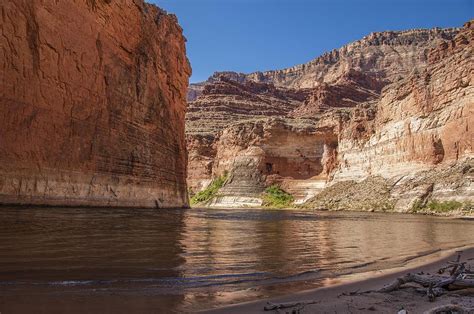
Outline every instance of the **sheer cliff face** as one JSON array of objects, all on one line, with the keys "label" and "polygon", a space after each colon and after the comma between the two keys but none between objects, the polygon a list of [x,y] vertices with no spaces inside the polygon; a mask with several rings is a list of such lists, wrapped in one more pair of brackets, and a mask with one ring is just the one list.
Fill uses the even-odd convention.
[{"label": "sheer cliff face", "polygon": [[187,207],[186,174],[186,152],[184,132],[187,87],[190,67],[185,54],[185,40],[175,17],[141,0],[93,0],[55,1],[20,0],[1,2],[2,16],[0,44],[1,49],[0,166],[0,203],[23,204],[154,207]]},{"label": "sheer cliff face", "polygon": [[[409,210],[417,200],[425,203],[428,199],[470,201],[474,199],[472,183],[472,155],[474,90],[473,85],[473,23],[467,23],[463,28],[374,33],[359,41],[324,55],[307,64],[289,69],[245,75],[231,72],[217,73],[197,89],[191,86],[188,97],[192,111],[187,117],[187,132],[190,168],[199,169],[199,176],[189,175],[188,180],[192,189],[199,190],[207,184],[211,178],[227,170],[230,175],[228,181],[213,204],[225,206],[237,202],[247,205],[259,205],[264,187],[276,182],[296,197],[297,204],[310,200],[313,207],[356,209],[384,209]],[[250,84],[265,86],[266,92],[248,90],[244,93],[237,90]],[[351,191],[345,198],[354,202],[344,202],[336,196]],[[207,139],[204,150],[199,140],[205,133]],[[230,82],[233,87],[224,90],[217,87]],[[379,193],[367,193],[377,187]],[[198,166],[205,161],[206,168]],[[375,202],[376,195],[383,196]]]}]

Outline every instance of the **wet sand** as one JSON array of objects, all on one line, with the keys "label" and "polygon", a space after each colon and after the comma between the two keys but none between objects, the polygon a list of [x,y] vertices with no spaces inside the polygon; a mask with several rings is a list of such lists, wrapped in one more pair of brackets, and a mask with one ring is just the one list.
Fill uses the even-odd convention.
[{"label": "wet sand", "polygon": [[[440,296],[433,302],[429,302],[426,296],[416,293],[413,288],[403,289],[389,293],[379,293],[373,292],[354,295],[350,295],[351,292],[359,292],[379,289],[401,276],[409,272],[416,273],[421,271],[434,274],[449,261],[454,260],[457,254],[454,250],[443,252],[443,257],[428,257],[423,261],[418,261],[405,267],[372,272],[365,274],[366,279],[356,280],[345,284],[341,284],[330,287],[311,290],[284,296],[243,303],[201,312],[206,313],[221,314],[244,313],[292,313],[292,308],[284,309],[277,311],[263,311],[268,302],[275,304],[311,301],[317,303],[305,305],[298,313],[395,313],[402,309],[406,310],[410,313],[423,313],[441,305],[456,304],[468,308],[474,309],[474,291],[464,296]],[[462,249],[462,260],[474,266],[474,248]],[[347,280],[352,281],[349,276]]]}]

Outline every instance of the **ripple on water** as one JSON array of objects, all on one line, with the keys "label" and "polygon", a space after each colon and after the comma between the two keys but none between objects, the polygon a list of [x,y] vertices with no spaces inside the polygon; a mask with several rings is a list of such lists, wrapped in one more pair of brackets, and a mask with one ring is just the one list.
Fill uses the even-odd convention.
[{"label": "ripple on water", "polygon": [[[177,210],[66,208],[2,208],[0,226],[0,295],[44,286],[47,292],[61,293],[65,291],[119,291],[124,294],[130,291],[157,295],[168,294],[188,296],[198,294],[206,296],[198,299],[203,304],[217,303],[224,290],[229,295],[257,287],[260,294],[274,286],[281,292],[301,289],[309,284],[320,285],[328,283],[324,279],[389,267],[403,266],[414,259],[447,249],[472,244],[473,221],[422,216],[389,214],[240,209],[229,210],[201,209]],[[186,304],[194,304],[193,298],[186,297]]]}]

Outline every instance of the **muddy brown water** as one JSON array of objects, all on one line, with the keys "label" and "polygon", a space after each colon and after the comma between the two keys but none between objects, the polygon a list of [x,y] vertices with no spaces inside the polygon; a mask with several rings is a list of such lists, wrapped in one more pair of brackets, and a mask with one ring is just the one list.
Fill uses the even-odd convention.
[{"label": "muddy brown water", "polygon": [[402,266],[414,259],[420,259],[440,251],[474,244],[474,221],[414,215],[350,212],[324,212],[281,210],[237,209],[199,209],[177,210],[69,208],[16,208],[2,207],[0,213],[0,313],[42,312],[159,313],[192,311],[335,284],[344,275]]}]

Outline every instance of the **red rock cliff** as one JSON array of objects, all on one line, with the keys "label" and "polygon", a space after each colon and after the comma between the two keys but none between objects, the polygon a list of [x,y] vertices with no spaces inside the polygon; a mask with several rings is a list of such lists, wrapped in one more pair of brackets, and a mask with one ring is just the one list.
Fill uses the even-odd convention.
[{"label": "red rock cliff", "polygon": [[185,40],[175,17],[156,7],[139,0],[6,0],[1,2],[0,75],[0,203],[7,204],[156,207],[182,207],[188,204],[186,186],[186,151],[184,133],[185,100],[190,67],[185,54]]}]

